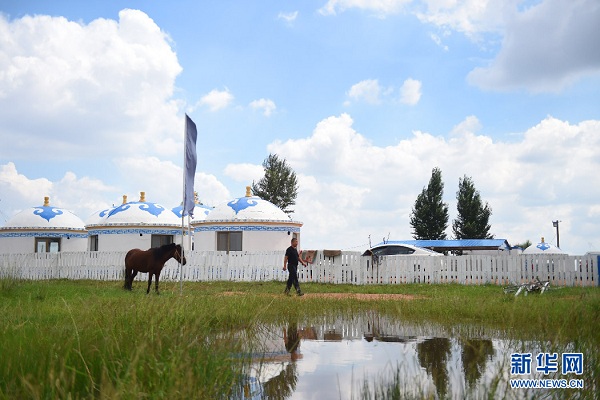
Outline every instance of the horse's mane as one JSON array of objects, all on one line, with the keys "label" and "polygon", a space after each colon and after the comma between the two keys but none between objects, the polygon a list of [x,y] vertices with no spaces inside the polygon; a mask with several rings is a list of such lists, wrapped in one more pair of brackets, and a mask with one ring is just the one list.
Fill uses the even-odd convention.
[{"label": "horse's mane", "polygon": [[160,259],[162,255],[163,255],[168,252],[172,251],[172,249],[177,246],[176,245],[175,243],[170,243],[172,244],[167,244],[159,247],[153,248],[151,249],[153,253],[153,255],[155,259]]}]

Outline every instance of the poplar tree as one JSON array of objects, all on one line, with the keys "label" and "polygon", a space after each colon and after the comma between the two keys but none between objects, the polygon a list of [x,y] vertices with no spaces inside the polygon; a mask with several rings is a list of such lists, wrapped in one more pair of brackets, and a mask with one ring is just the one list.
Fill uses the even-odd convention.
[{"label": "poplar tree", "polygon": [[475,187],[472,178],[465,175],[463,179],[459,178],[459,188],[457,192],[457,217],[453,222],[453,231],[456,239],[490,239],[495,237],[489,233],[491,228],[489,221],[492,211],[487,202],[484,205],[479,192]]},{"label": "poplar tree", "polygon": [[412,227],[413,238],[417,240],[431,240],[446,239],[446,235],[445,231],[448,225],[448,204],[443,202],[443,191],[444,185],[442,181],[441,170],[436,167],[432,170],[432,174],[428,186],[423,188],[422,192],[418,195],[413,207],[410,219],[410,223]]},{"label": "poplar tree", "polygon": [[262,165],[264,169],[264,176],[256,184],[253,180],[252,187],[253,194],[276,205],[288,215],[295,211],[289,207],[295,205],[298,188],[297,178],[295,173],[287,163],[285,159],[281,159],[275,154],[271,154],[263,161]]}]

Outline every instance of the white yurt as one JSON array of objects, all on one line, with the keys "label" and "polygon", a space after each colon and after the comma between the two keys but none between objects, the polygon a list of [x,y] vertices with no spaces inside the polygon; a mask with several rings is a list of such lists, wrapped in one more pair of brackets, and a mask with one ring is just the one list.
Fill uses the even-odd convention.
[{"label": "white yurt", "polygon": [[8,221],[4,227],[0,227],[0,254],[15,253],[25,253],[68,252],[85,251],[87,247],[87,234],[84,223],[80,218],[68,210],[51,206],[49,197],[45,197],[43,205],[26,209],[20,212]]},{"label": "white yurt", "polygon": [[191,221],[194,229],[194,249],[200,251],[284,251],[290,244],[291,239],[296,236],[300,242],[300,229],[303,224],[293,220],[283,211],[272,203],[252,195],[249,185],[246,189],[246,196],[218,205],[201,221]]},{"label": "white yurt", "polygon": [[145,250],[152,247],[157,247],[174,242],[181,243],[181,236],[182,232],[181,219],[172,211],[157,203],[149,202],[145,200],[145,192],[141,192],[139,201],[127,202],[127,196],[123,195],[123,203],[118,206],[92,214],[86,221],[85,225],[88,231],[89,239],[89,251],[127,251],[133,248],[139,248]]},{"label": "white yurt", "polygon": [[524,255],[533,254],[568,254],[556,246],[550,243],[546,243],[543,236],[538,244],[534,245],[533,244],[525,249],[522,254]]}]

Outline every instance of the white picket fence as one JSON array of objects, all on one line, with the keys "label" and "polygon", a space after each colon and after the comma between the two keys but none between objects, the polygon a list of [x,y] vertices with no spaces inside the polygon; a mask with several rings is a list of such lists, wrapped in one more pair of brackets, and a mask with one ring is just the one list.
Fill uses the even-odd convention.
[{"label": "white picket fence", "polygon": [[[325,256],[323,251],[317,251],[313,263],[306,267],[299,266],[299,280],[303,282],[340,283],[361,285],[366,284],[436,283],[489,284],[505,285],[512,283],[525,283],[537,278],[550,281],[553,286],[599,286],[598,256],[538,255],[532,256],[520,255],[421,257],[383,257],[379,258],[363,257],[357,252],[346,252],[334,257]],[[0,254],[0,278],[7,277],[32,280],[53,279],[87,279],[117,281],[124,280],[124,262],[125,252],[60,252],[62,253]],[[161,280],[174,281],[181,279],[185,281],[286,281],[288,274],[282,270],[284,252],[200,252],[194,251],[186,253],[187,263],[181,270],[177,262],[172,259],[167,262],[161,274]],[[147,274],[138,274],[135,280],[147,280]]]}]

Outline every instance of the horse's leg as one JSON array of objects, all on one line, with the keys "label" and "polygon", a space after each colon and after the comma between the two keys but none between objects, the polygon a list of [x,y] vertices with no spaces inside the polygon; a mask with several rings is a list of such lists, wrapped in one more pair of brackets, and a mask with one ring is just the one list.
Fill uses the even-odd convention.
[{"label": "horse's leg", "polygon": [[149,294],[152,281],[152,274],[153,276],[152,272],[148,272],[149,278],[148,283],[147,294]]},{"label": "horse's leg", "polygon": [[128,285],[129,272],[129,268],[127,267],[125,267],[125,276],[124,289],[128,290],[129,289],[130,291],[130,287]]},{"label": "horse's leg", "polygon": [[156,273],[155,274],[155,289],[157,294],[159,294],[159,281],[160,271]]},{"label": "horse's leg", "polygon": [[129,278],[129,290],[132,290],[132,284],[134,279],[138,273],[138,271],[137,270],[131,269],[131,272]]}]

